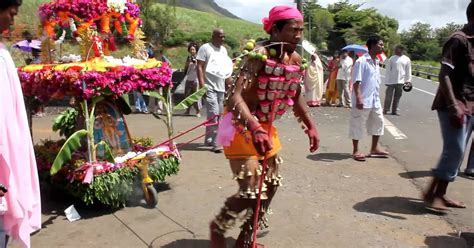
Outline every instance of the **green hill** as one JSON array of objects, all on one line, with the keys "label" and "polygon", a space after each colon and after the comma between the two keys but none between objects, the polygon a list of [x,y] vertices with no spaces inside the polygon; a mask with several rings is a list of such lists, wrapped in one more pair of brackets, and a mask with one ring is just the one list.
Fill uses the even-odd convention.
[{"label": "green hill", "polygon": [[[178,69],[184,67],[184,62],[187,55],[187,49],[186,44],[190,41],[195,41],[202,43],[209,41],[211,37],[212,30],[217,27],[223,28],[226,34],[226,42],[230,56],[233,51],[237,51],[245,39],[261,37],[265,37],[265,33],[260,25],[239,19],[226,17],[215,11],[211,13],[180,7],[176,7],[176,14],[178,26],[177,29],[173,30],[171,40],[165,44],[165,54],[172,62],[174,68]],[[39,4],[50,1],[44,0],[27,0],[22,6],[16,21],[17,26],[28,29],[34,33],[39,21],[37,14],[37,9]],[[63,54],[70,53],[74,53],[78,54],[77,47],[74,43],[65,43],[62,48]],[[119,57],[126,55],[130,51],[125,47],[113,55]],[[210,6],[209,2],[215,3],[210,0],[195,1],[202,3],[201,7],[206,6]],[[21,37],[14,39],[16,40],[21,39]],[[22,59],[16,60],[21,61]]]},{"label": "green hill", "polygon": [[173,63],[173,68],[183,68],[185,58],[187,54],[186,47],[182,45],[174,46],[173,39],[178,39],[179,41],[186,40],[186,42],[195,41],[202,43],[209,41],[211,37],[211,33],[213,29],[218,27],[223,29],[226,35],[226,46],[228,47],[229,55],[231,55],[233,51],[237,51],[244,40],[252,38],[266,37],[266,34],[263,30],[261,25],[238,19],[231,18],[216,14],[193,10],[186,8],[176,7],[176,15],[178,24],[178,28],[174,30],[168,46],[172,46],[165,49],[165,53]]},{"label": "green hill", "polygon": [[[238,17],[234,15],[226,9],[223,8],[216,4],[214,0],[176,0],[176,6],[182,7],[195,10],[222,15],[227,17],[239,19]],[[158,0],[159,3],[166,3],[170,0]]]}]

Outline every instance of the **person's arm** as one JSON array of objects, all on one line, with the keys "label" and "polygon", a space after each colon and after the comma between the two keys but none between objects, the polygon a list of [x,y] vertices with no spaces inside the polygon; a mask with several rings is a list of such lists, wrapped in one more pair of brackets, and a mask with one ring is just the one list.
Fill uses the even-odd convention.
[{"label": "person's arm", "polygon": [[305,102],[305,100],[302,94],[301,95],[301,90],[299,90],[297,96],[296,95],[294,99],[295,105],[294,103],[293,110],[296,117],[297,117],[298,121],[302,121],[306,127],[305,133],[308,135],[310,147],[310,152],[315,152],[319,147],[320,140],[318,132],[316,126],[309,115],[309,110]]},{"label": "person's arm", "polygon": [[197,60],[197,64],[196,68],[198,83],[199,83],[199,87],[202,88],[205,86],[205,68],[206,60],[208,59],[206,53],[206,48],[204,44],[203,46],[199,48],[196,58]]},{"label": "person's arm", "polygon": [[363,102],[363,98],[361,94],[360,87],[361,81],[356,81],[353,85],[353,89],[355,93],[356,99],[356,108],[359,109],[363,109],[364,107]]},{"label": "person's arm", "polygon": [[405,83],[406,83],[411,85],[412,77],[412,72],[411,61],[409,58],[408,61],[405,67]]},{"label": "person's arm", "polygon": [[361,93],[360,86],[362,82],[362,65],[360,61],[361,60],[357,60],[353,68],[353,89],[355,94],[356,100],[355,98],[356,104],[356,108],[359,109],[363,109],[363,98]]},{"label": "person's arm", "polygon": [[189,66],[191,62],[191,60],[189,56],[188,56],[185,63],[184,71],[187,75],[189,67]]},{"label": "person's arm", "polygon": [[265,155],[267,151],[271,151],[272,147],[271,141],[268,133],[254,117],[249,108],[242,95],[244,91],[244,85],[248,79],[252,79],[253,82],[257,82],[255,75],[258,72],[263,68],[263,63],[259,60],[245,58],[243,62],[243,69],[235,80],[235,83],[229,91],[233,92],[229,98],[227,106],[228,106],[228,111],[233,113],[234,119],[245,128],[249,130],[252,136],[252,141],[257,151],[261,155]]},{"label": "person's arm", "polygon": [[390,82],[391,74],[391,63],[392,57],[391,57],[387,60],[385,68],[385,76],[386,84],[390,84],[391,80]]},{"label": "person's arm", "polygon": [[457,128],[461,128],[464,123],[464,117],[465,111],[464,107],[459,104],[455,96],[453,89],[452,83],[449,77],[450,73],[452,73],[453,69],[447,65],[443,64],[442,63],[439,75],[440,90],[444,97],[447,102],[448,109],[450,113],[451,117],[451,124]]},{"label": "person's arm", "polygon": [[205,62],[203,61],[198,60],[197,63],[197,69],[196,67],[198,81],[200,89],[201,87],[202,89],[205,85],[205,83],[204,70]]},{"label": "person's arm", "polygon": [[440,91],[443,95],[450,113],[452,126],[457,128],[461,128],[464,123],[465,106],[463,106],[463,103],[457,100],[454,93],[453,87],[453,83],[450,79],[449,75],[453,72],[455,67],[459,65],[455,64],[459,60],[460,56],[465,56],[461,51],[464,46],[462,42],[458,39],[453,37],[446,42],[443,48],[441,63],[441,67],[439,75],[439,85]]}]

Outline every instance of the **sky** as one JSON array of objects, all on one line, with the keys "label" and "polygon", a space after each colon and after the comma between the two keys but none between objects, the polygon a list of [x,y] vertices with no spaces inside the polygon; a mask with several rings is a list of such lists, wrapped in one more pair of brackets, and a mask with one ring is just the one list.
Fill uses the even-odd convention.
[{"label": "sky", "polygon": [[[350,3],[365,3],[362,8],[372,7],[376,9],[382,14],[389,16],[398,20],[400,26],[399,31],[408,30],[413,23],[420,22],[428,23],[435,27],[440,27],[450,22],[461,24],[467,23],[465,11],[470,0],[349,0]],[[294,0],[214,0],[217,4],[243,19],[257,23],[261,23],[261,19],[266,16],[271,8],[276,5],[295,5]],[[338,0],[318,0],[318,3],[325,7],[329,3],[334,3]]]}]

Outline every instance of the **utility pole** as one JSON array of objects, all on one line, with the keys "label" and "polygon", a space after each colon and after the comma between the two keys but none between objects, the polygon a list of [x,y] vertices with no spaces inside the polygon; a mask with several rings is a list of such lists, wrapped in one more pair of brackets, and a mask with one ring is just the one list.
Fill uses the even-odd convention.
[{"label": "utility pole", "polygon": [[297,9],[301,12],[303,12],[302,7],[302,0],[295,0],[295,1],[297,5]]}]

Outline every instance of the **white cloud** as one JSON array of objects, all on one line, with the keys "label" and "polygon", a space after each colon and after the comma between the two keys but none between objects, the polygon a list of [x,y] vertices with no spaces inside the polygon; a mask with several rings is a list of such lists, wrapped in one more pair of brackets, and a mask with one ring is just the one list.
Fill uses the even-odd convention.
[{"label": "white cloud", "polygon": [[[395,1],[391,0],[350,0],[351,3],[361,3],[365,2],[364,8],[372,7],[377,9],[382,14],[389,16],[398,20],[400,27],[400,31],[404,29],[408,29],[414,21],[419,21],[431,24],[434,27],[440,27],[450,22],[461,23],[466,23],[466,18],[465,13],[466,7],[470,0],[399,0]],[[261,19],[268,15],[269,10],[274,6],[279,5],[290,5],[295,6],[294,0],[216,0],[217,4],[227,9],[234,14],[244,19],[257,23],[261,23]],[[319,0],[318,3],[324,6],[333,3],[338,2],[338,0]]]}]

